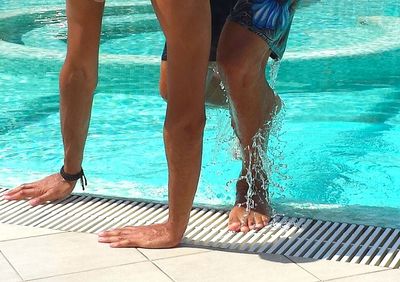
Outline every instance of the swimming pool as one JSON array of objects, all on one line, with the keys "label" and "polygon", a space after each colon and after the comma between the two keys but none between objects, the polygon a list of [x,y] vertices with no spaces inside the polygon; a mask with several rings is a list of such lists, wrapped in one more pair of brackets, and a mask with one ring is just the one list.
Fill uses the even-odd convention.
[{"label": "swimming pool", "polygon": [[[372,1],[322,1],[297,11],[285,58],[281,65],[276,87],[286,105],[280,137],[272,140],[272,153],[279,156],[274,164],[272,199],[277,212],[295,216],[307,216],[323,219],[400,227],[400,143],[400,46],[400,6],[398,0]],[[165,104],[158,94],[159,56],[162,49],[163,39],[149,1],[120,1],[107,3],[101,49],[100,82],[95,97],[91,126],[86,149],[84,166],[89,182],[88,191],[92,193],[163,201],[167,199],[166,179],[167,171],[162,139]],[[22,182],[28,182],[58,170],[62,162],[62,151],[58,110],[58,74],[65,52],[65,40],[66,30],[63,1],[52,1],[52,6],[41,0],[34,1],[0,0],[0,92],[2,104],[0,111],[0,186],[10,188]],[[234,180],[238,175],[241,163],[233,158],[234,140],[227,111],[219,109],[207,109],[203,168],[198,192],[195,201],[199,205],[227,206],[234,202]]]}]

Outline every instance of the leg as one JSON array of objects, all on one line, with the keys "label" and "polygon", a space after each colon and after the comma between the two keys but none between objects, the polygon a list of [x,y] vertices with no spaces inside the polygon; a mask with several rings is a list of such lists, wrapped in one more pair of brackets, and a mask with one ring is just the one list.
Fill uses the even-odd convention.
[{"label": "leg", "polygon": [[[249,214],[244,206],[235,206],[230,213],[229,228],[235,231],[247,231],[255,228],[259,229],[265,226],[270,219],[269,208],[266,197],[267,183],[263,183],[266,178],[266,173],[262,169],[260,154],[252,144],[257,133],[261,131],[264,136],[268,136],[268,129],[265,125],[271,119],[276,108],[280,106],[280,101],[269,86],[265,78],[266,63],[271,51],[265,41],[245,28],[234,22],[227,22],[223,31],[218,49],[217,61],[228,89],[232,110],[232,122],[241,145],[243,158],[241,177],[244,177],[247,173],[251,174],[253,180],[250,184],[255,193],[253,198],[255,205]],[[237,183],[237,202],[246,203],[246,196],[249,185],[245,179],[240,179]]]},{"label": "leg", "polygon": [[200,174],[203,134],[205,122],[205,113],[204,98],[206,74],[210,43],[210,9],[208,0],[154,0],[153,4],[168,42],[168,74],[167,81],[168,103],[164,131],[164,139],[168,165],[169,178],[168,182],[169,204],[169,217],[166,223],[140,227],[129,227],[100,233],[99,242],[111,243],[111,247],[136,247],[159,248],[176,246],[182,238],[187,225]]},{"label": "leg", "polygon": [[[98,54],[101,26],[104,4],[93,1],[68,0],[66,6],[68,25],[68,47],[66,59],[60,74],[60,104],[61,124],[64,146],[64,166],[67,173],[74,174],[80,171],[83,157],[83,152],[89,124],[93,93],[96,87],[97,81]],[[76,182],[67,182],[57,173],[36,182],[22,185],[6,194],[7,198],[11,200],[31,199],[30,204],[35,205],[63,198],[69,195],[72,191]]]},{"label": "leg", "polygon": [[[208,68],[206,83],[206,90],[205,97],[207,105],[211,106],[220,107],[228,107],[225,91],[221,86],[221,79],[219,75],[213,71],[214,65],[215,67],[215,62],[210,62]],[[160,74],[159,89],[161,97],[167,102],[167,75],[168,61],[161,61],[160,70]]]}]

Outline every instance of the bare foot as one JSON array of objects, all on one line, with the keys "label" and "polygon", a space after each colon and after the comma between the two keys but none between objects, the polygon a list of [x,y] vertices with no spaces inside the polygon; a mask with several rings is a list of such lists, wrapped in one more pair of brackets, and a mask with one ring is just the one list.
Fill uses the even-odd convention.
[{"label": "bare foot", "polygon": [[48,201],[53,201],[60,200],[70,195],[74,188],[76,181],[71,182],[65,181],[59,173],[45,177],[41,180],[34,182],[21,185],[9,191],[4,194],[4,200],[29,200],[29,203],[33,206],[39,205],[47,202]]},{"label": "bare foot", "polygon": [[[251,230],[259,230],[266,226],[271,219],[271,209],[268,203],[267,187],[257,180],[254,181],[254,192],[249,203],[251,204],[250,209],[247,208],[247,197],[248,185],[245,179],[240,179],[237,183],[236,199],[235,204],[229,215],[228,228],[229,230],[237,232],[247,232]],[[270,111],[271,115],[269,119],[273,120],[280,111],[282,107],[282,102],[280,97],[274,93],[274,99],[272,108]],[[256,171],[255,175],[258,174],[268,182],[267,177],[263,171]],[[267,131],[271,129],[267,127]]]},{"label": "bare foot", "polygon": [[102,232],[98,234],[99,236],[98,241],[102,243],[109,243],[110,247],[117,248],[135,247],[150,248],[170,248],[175,247],[181,242],[182,235],[177,234],[177,229],[167,223],[162,224],[155,224],[147,226],[142,226],[132,227],[130,226],[107,231]]},{"label": "bare foot", "polygon": [[247,232],[251,230],[259,230],[266,226],[269,222],[271,218],[271,210],[268,204],[267,197],[267,193],[264,188],[261,188],[261,185],[257,185],[259,188],[255,188],[255,192],[251,198],[252,205],[250,210],[247,209],[247,194],[248,186],[247,182],[243,178],[237,182],[236,202],[229,215],[228,229],[232,231],[239,232]]}]

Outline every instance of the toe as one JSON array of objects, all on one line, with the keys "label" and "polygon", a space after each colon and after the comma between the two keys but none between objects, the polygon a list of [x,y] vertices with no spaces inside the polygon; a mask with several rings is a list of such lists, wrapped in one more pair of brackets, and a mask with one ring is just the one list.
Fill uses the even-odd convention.
[{"label": "toe", "polygon": [[240,222],[233,222],[228,224],[228,228],[231,232],[232,231],[238,232],[240,229]]},{"label": "toe", "polygon": [[256,225],[255,218],[255,213],[251,213],[248,217],[247,221],[248,225],[247,225],[250,230],[253,230],[254,229]]},{"label": "toe", "polygon": [[232,231],[236,232],[240,231],[241,223],[235,211],[233,210],[232,210],[229,216],[228,227],[229,230]]},{"label": "toe", "polygon": [[262,216],[262,221],[264,225],[264,226],[268,225],[269,221],[270,223],[271,218],[268,216],[264,216],[266,215]]},{"label": "toe", "polygon": [[255,219],[255,229],[259,230],[263,228],[266,225],[263,219],[263,216],[260,214],[256,213],[254,217]]},{"label": "toe", "polygon": [[246,225],[244,225],[240,227],[240,231],[246,233],[250,231],[249,227]]}]

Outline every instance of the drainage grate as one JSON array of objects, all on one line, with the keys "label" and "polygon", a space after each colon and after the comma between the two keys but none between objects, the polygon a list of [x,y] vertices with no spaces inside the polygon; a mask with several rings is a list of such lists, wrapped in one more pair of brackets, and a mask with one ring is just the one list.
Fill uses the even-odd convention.
[{"label": "drainage grate", "polygon": [[[265,253],[316,259],[324,259],[393,268],[400,268],[400,229],[395,229],[325,221],[302,218],[296,218],[276,215],[269,225],[259,231],[251,231],[247,233],[235,233],[228,231],[227,226],[228,212],[223,210],[200,208],[193,208],[183,243],[196,246],[204,246],[255,253]],[[32,207],[25,201],[10,201],[0,200],[0,222],[27,226],[47,228],[66,231],[96,233],[103,230],[130,225],[144,225],[163,222],[168,218],[168,206],[161,204],[140,202],[115,198],[111,199],[88,195],[71,195],[66,199],[45,205]],[[0,188],[0,197],[6,190]]]}]

